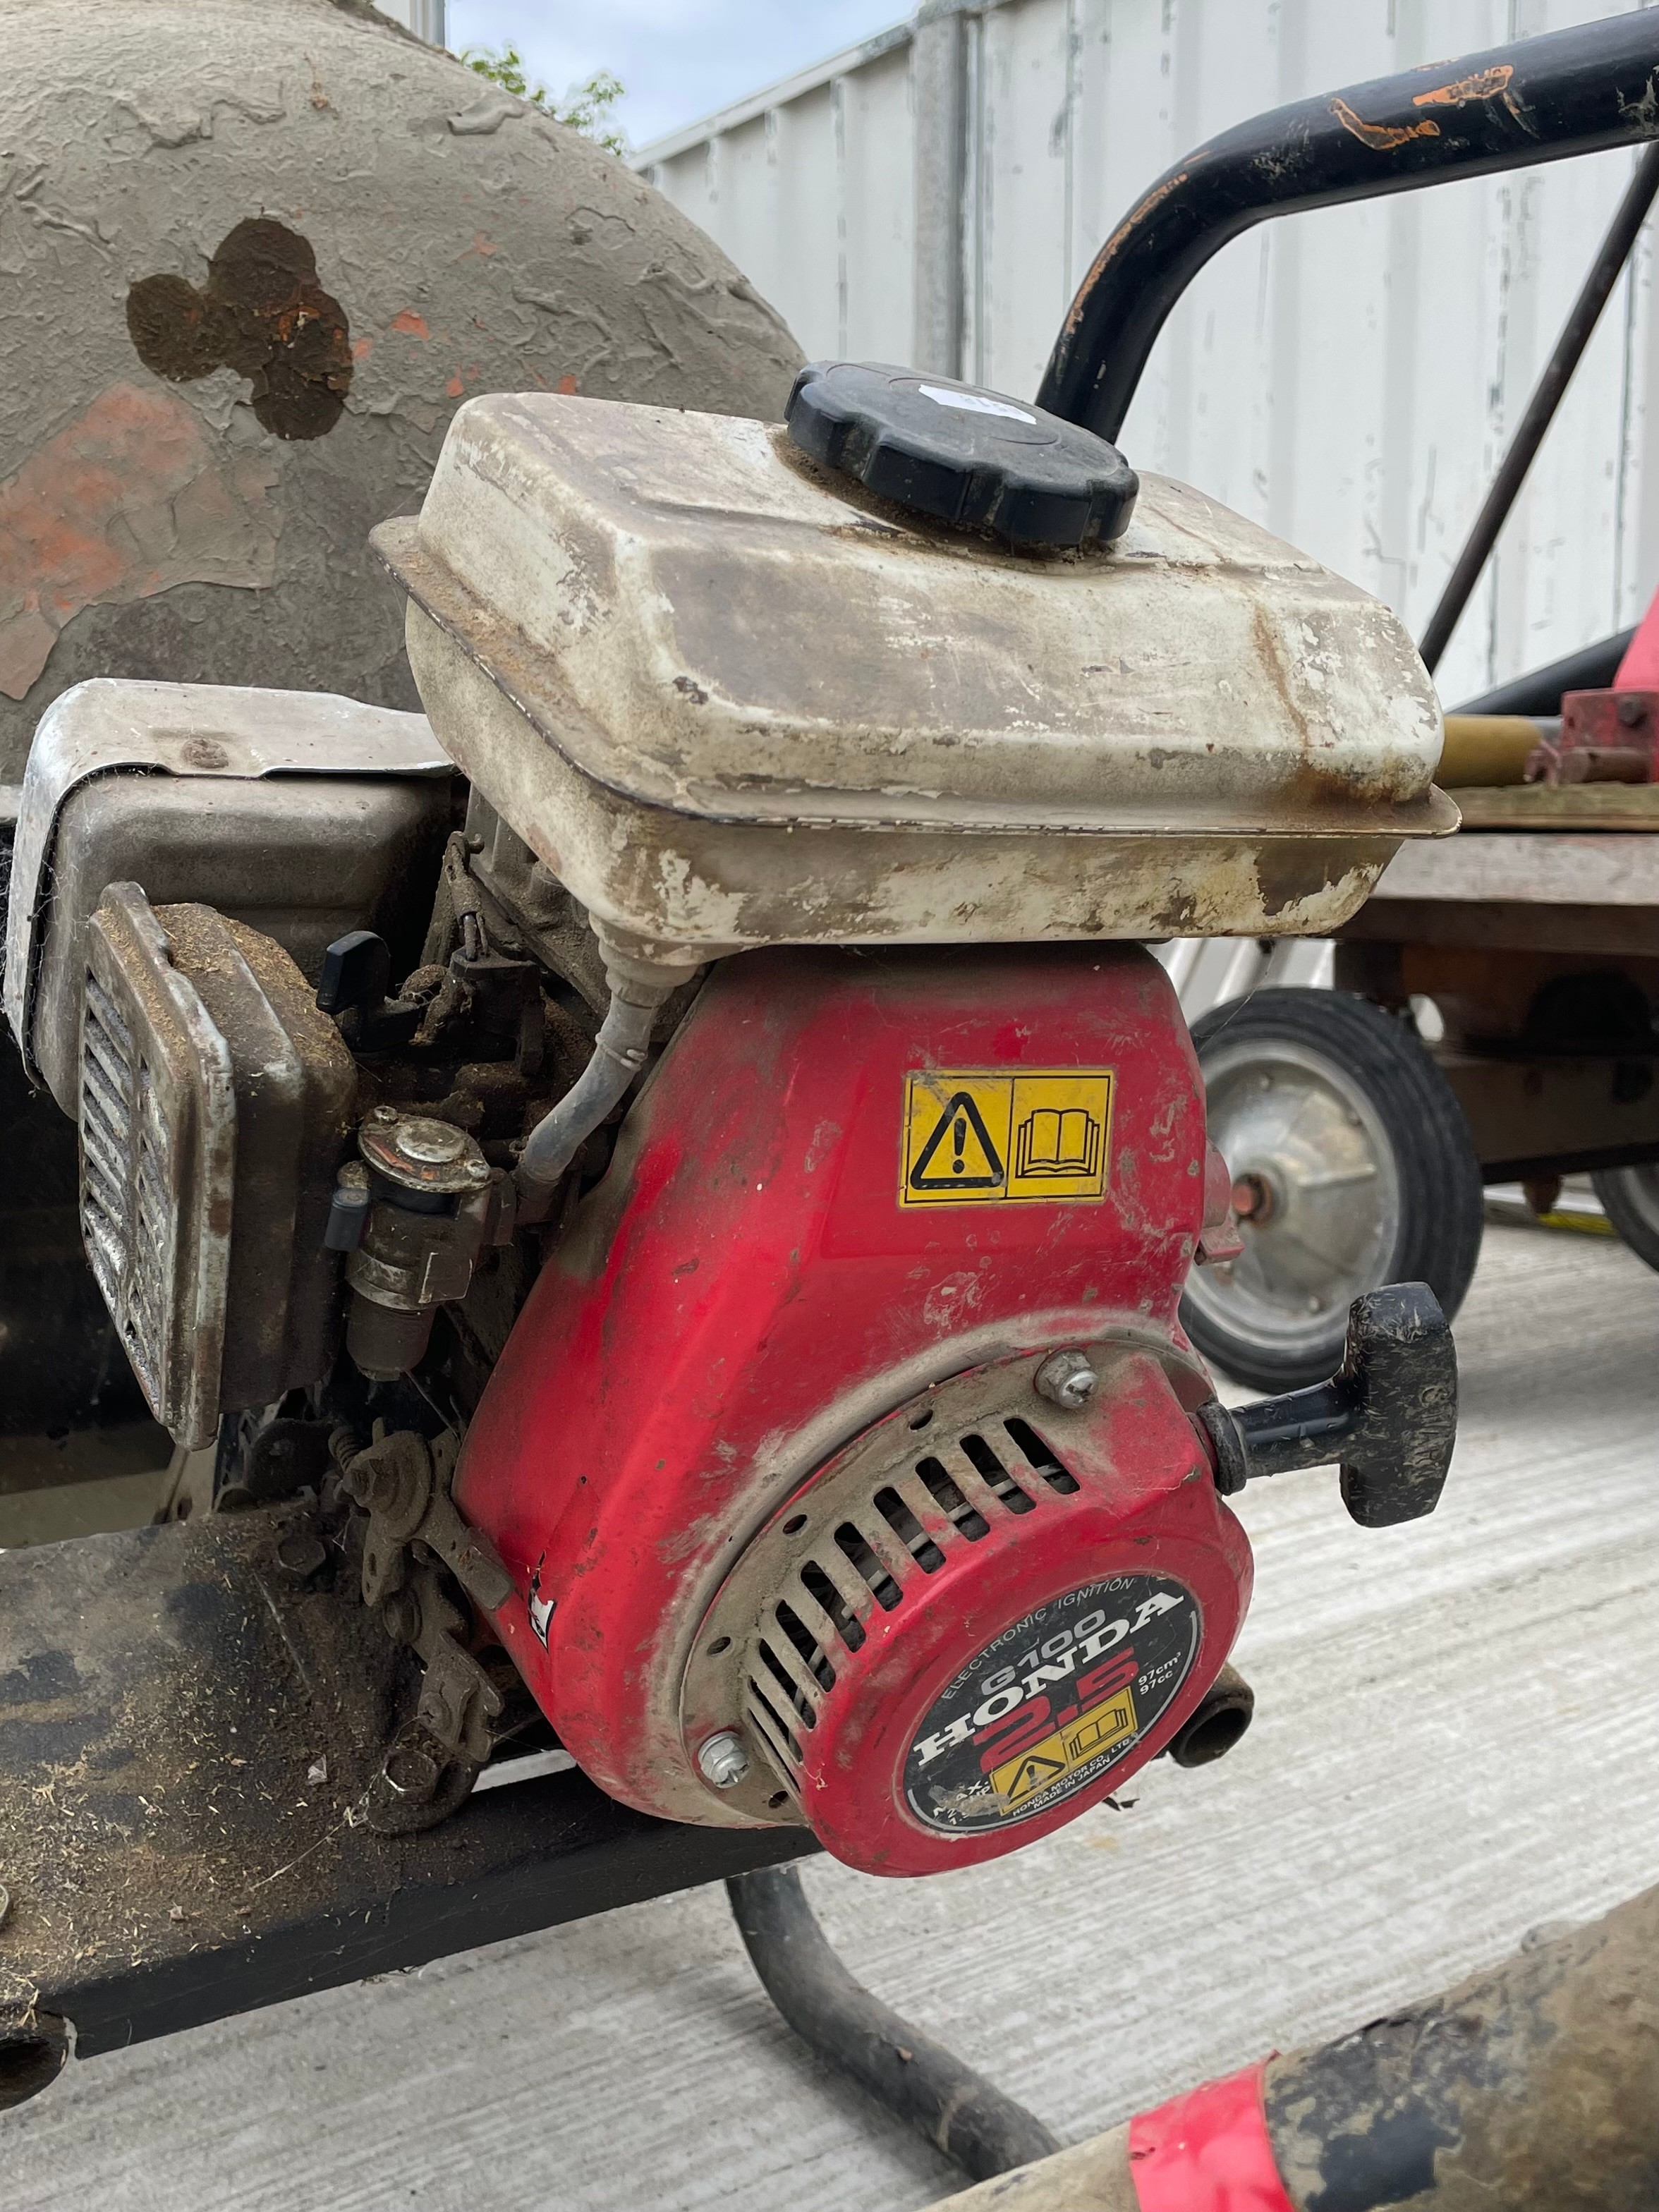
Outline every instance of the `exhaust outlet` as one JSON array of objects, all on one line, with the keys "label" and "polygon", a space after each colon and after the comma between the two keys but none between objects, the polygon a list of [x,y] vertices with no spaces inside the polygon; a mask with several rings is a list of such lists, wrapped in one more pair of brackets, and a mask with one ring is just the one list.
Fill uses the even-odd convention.
[{"label": "exhaust outlet", "polygon": [[1198,1768],[1222,1758],[1237,1745],[1253,1721],[1255,1692],[1231,1663],[1224,1665],[1190,1717],[1166,1748],[1174,1763],[1183,1768]]}]

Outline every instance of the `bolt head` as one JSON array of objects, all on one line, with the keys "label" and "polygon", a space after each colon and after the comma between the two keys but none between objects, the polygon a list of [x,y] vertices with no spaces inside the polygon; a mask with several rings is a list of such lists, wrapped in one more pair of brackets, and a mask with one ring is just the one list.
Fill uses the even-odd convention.
[{"label": "bolt head", "polygon": [[459,1159],[467,1152],[469,1141],[466,1133],[453,1125],[426,1117],[412,1117],[403,1121],[395,1138],[396,1148],[404,1158],[421,1164],[441,1165]]},{"label": "bolt head", "polygon": [[421,1632],[421,1612],[419,1604],[411,1590],[401,1589],[392,1593],[382,1601],[380,1610],[383,1625],[389,1638],[394,1643],[413,1644]]},{"label": "bolt head", "polygon": [[705,1741],[697,1752],[697,1764],[703,1776],[715,1789],[730,1789],[744,1780],[751,1765],[740,1737],[735,1731],[728,1729],[717,1732]]},{"label": "bolt head", "polygon": [[326,1548],[319,1538],[312,1531],[300,1529],[289,1532],[281,1538],[276,1547],[276,1559],[282,1571],[297,1579],[308,1579],[320,1571],[327,1560]]},{"label": "bolt head", "polygon": [[1065,1410],[1080,1410],[1089,1403],[1097,1386],[1097,1375],[1087,1355],[1078,1350],[1065,1350],[1051,1355],[1039,1368],[1035,1377],[1035,1389],[1046,1401]]},{"label": "bolt head", "polygon": [[386,1754],[381,1772],[389,1789],[399,1797],[419,1803],[428,1802],[435,1793],[442,1773],[437,1760],[428,1752],[414,1744],[394,1745]]}]

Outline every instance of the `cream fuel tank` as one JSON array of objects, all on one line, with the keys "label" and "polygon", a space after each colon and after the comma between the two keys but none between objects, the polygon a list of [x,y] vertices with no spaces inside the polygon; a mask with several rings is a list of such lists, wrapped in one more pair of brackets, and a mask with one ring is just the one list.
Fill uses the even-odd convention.
[{"label": "cream fuel tank", "polygon": [[1018,403],[908,372],[837,364],[806,371],[791,399],[787,430],[725,417],[528,396],[472,402],[456,419],[420,518],[382,526],[374,543],[410,594],[409,653],[434,732],[474,786],[609,932],[690,955],[764,944],[1319,933],[1357,908],[1402,838],[1449,830],[1456,813],[1431,785],[1440,741],[1437,702],[1408,637],[1389,610],[1261,530],[1172,479],[1137,479],[1110,447]]}]

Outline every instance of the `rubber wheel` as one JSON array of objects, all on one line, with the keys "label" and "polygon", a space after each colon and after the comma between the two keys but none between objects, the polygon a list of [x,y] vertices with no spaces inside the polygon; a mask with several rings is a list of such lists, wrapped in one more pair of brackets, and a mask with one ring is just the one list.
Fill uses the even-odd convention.
[{"label": "rubber wheel", "polygon": [[1650,1267],[1659,1271],[1659,1164],[1648,1164],[1591,1174],[1591,1183],[1607,1216],[1624,1243]]},{"label": "rubber wheel", "polygon": [[1281,1391],[1324,1379],[1340,1364],[1352,1298],[1389,1283],[1427,1282],[1449,1319],[1465,1297],[1478,1258],[1484,1220],[1483,1180],[1466,1122],[1451,1089],[1410,1024],[1355,994],[1322,989],[1267,989],[1214,1008],[1193,1027],[1206,1083],[1210,1134],[1233,1175],[1245,1252],[1237,1261],[1192,1270],[1182,1306],[1182,1323],[1206,1360],[1261,1391]]}]

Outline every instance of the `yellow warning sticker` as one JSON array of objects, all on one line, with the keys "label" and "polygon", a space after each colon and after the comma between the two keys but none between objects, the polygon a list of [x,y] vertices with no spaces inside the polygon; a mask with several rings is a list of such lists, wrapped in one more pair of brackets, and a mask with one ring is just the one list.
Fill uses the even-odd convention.
[{"label": "yellow warning sticker", "polygon": [[1125,1687],[993,1771],[989,1779],[1005,1811],[1012,1812],[1030,1798],[1136,1732],[1136,1716],[1132,1688]]},{"label": "yellow warning sticker", "polygon": [[1103,1200],[1107,1187],[1114,1076],[1109,1069],[1026,1072],[914,1071],[907,1074],[900,1191],[902,1206],[1014,1201],[1084,1202]]}]

